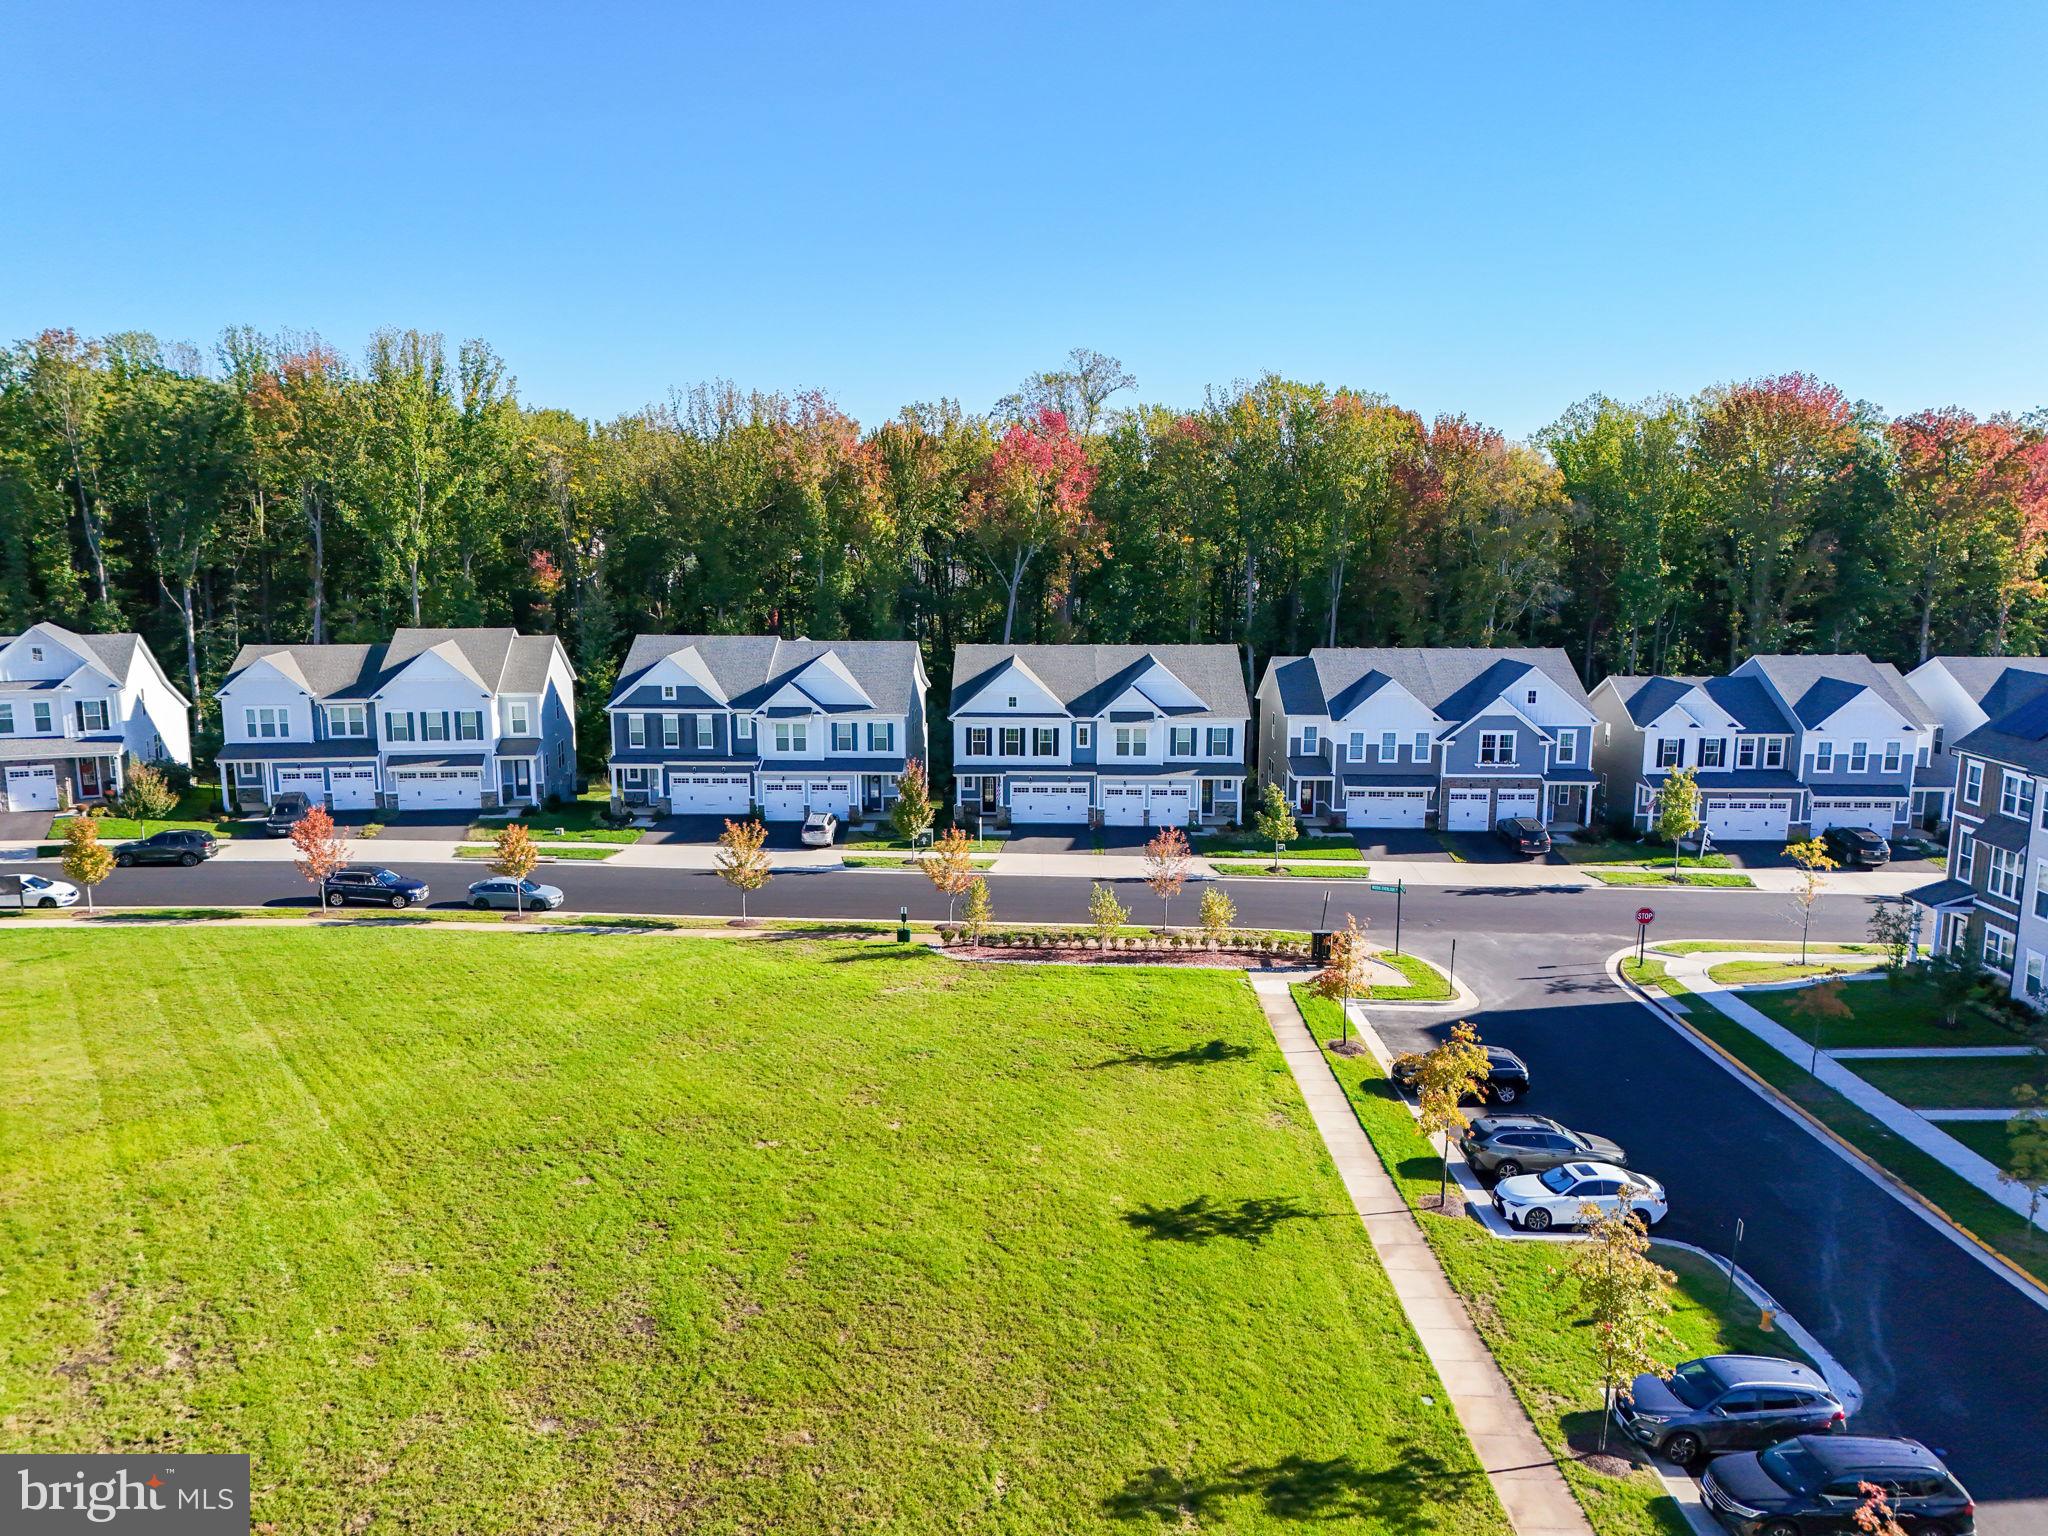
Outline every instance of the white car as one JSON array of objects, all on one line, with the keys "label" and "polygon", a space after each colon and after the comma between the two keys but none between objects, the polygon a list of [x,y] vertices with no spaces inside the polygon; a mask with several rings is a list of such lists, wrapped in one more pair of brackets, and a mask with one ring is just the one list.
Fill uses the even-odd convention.
[{"label": "white car", "polygon": [[38,874],[0,875],[0,908],[51,908],[70,907],[80,899],[80,892],[76,886],[68,882],[53,880]]},{"label": "white car", "polygon": [[814,812],[807,814],[801,826],[800,841],[805,847],[830,847],[835,842],[839,823],[833,812]]},{"label": "white car", "polygon": [[1492,1197],[1495,1210],[1512,1225],[1534,1232],[1576,1225],[1583,1219],[1583,1208],[1590,1204],[1605,1214],[1620,1211],[1624,1206],[1646,1226],[1653,1226],[1669,1212],[1665,1188],[1642,1174],[1607,1163],[1582,1161],[1565,1164],[1539,1174],[1527,1174],[1505,1179],[1495,1186]]}]

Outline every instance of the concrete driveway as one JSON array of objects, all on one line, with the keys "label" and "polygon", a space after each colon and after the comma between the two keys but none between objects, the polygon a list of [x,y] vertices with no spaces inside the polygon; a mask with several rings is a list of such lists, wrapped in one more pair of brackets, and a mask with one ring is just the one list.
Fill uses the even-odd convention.
[{"label": "concrete driveway", "polygon": [[384,828],[379,839],[408,840],[451,843],[465,840],[468,828],[475,822],[477,813],[459,810],[448,811],[376,812],[348,812],[336,817],[337,822],[345,827],[362,825],[381,821]]},{"label": "concrete driveway", "polygon": [[55,813],[47,810],[33,811],[0,811],[0,841],[47,841]]}]

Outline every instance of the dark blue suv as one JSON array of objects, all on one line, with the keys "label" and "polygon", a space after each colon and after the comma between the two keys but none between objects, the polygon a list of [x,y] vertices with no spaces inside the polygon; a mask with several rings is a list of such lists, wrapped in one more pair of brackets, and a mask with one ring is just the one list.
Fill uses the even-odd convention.
[{"label": "dark blue suv", "polygon": [[427,902],[430,892],[426,882],[403,875],[384,867],[351,865],[338,870],[323,883],[323,898],[326,906],[337,907],[350,903],[377,905],[397,909]]}]

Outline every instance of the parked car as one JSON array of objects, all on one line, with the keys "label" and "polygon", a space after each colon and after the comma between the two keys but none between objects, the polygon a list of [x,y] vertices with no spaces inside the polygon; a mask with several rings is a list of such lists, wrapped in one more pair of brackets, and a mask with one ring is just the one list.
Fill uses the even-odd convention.
[{"label": "parked car", "polygon": [[1938,1457],[1917,1441],[1841,1435],[1802,1435],[1760,1452],[1737,1453],[1715,1461],[1700,1481],[1702,1501],[1723,1527],[1742,1536],[1804,1536],[1809,1533],[1854,1531],[1854,1512],[1863,1502],[1862,1483],[1882,1487],[1900,1524],[1916,1536],[1971,1536],[1975,1531],[1973,1500]]},{"label": "parked car", "polygon": [[1835,1433],[1846,1429],[1846,1410],[1823,1377],[1809,1365],[1771,1357],[1720,1354],[1683,1363],[1666,1378],[1651,1374],[1637,1375],[1626,1398],[1615,1403],[1616,1421],[1630,1438],[1685,1468],[1720,1452],[1766,1448],[1798,1435]]},{"label": "parked car", "polygon": [[[1529,1072],[1525,1062],[1515,1053],[1500,1047],[1484,1046],[1490,1065],[1489,1075],[1481,1087],[1480,1098],[1504,1105],[1515,1103],[1530,1090]],[[1415,1083],[1416,1063],[1419,1059],[1405,1056],[1396,1060],[1393,1070],[1394,1079],[1403,1089],[1412,1089]]]},{"label": "parked car", "polygon": [[516,881],[508,877],[492,877],[472,883],[468,889],[471,906],[478,909],[500,907],[509,909],[554,910],[562,905],[565,896],[559,888],[530,880]]},{"label": "parked car", "polygon": [[1889,863],[1892,855],[1888,841],[1878,833],[1866,827],[1838,826],[1829,828],[1821,834],[1821,840],[1829,855],[1843,868],[1879,868]]},{"label": "parked car", "polygon": [[142,839],[118,843],[113,850],[116,864],[123,867],[147,864],[176,864],[190,867],[217,855],[220,844],[211,832],[197,830],[167,830]]},{"label": "parked car", "polygon": [[380,905],[396,909],[424,903],[429,899],[428,883],[383,867],[351,865],[338,870],[323,883],[323,898],[327,906],[336,907],[349,903]]},{"label": "parked car", "polygon": [[293,826],[311,809],[311,799],[304,792],[284,792],[274,799],[263,823],[268,835],[279,837],[289,836]]},{"label": "parked car", "polygon": [[1478,1173],[1510,1179],[1526,1172],[1538,1172],[1572,1161],[1590,1161],[1626,1167],[1627,1158],[1623,1149],[1610,1140],[1573,1131],[1544,1116],[1488,1113],[1470,1121],[1459,1145],[1467,1163]]},{"label": "parked car", "polygon": [[1539,857],[1548,855],[1552,850],[1552,840],[1547,829],[1538,819],[1527,817],[1509,817],[1497,823],[1496,836],[1513,851],[1524,856]]},{"label": "parked car", "polygon": [[68,907],[79,901],[80,893],[76,885],[34,874],[9,875],[0,875],[0,908],[53,908]]},{"label": "parked car", "polygon": [[813,812],[806,815],[801,827],[800,840],[805,847],[829,847],[834,844],[838,831],[838,819],[832,812]]},{"label": "parked car", "polygon": [[1612,1164],[1585,1161],[1568,1163],[1539,1174],[1526,1174],[1499,1182],[1493,1189],[1493,1208],[1512,1225],[1536,1232],[1578,1224],[1583,1218],[1583,1208],[1590,1205],[1607,1215],[1626,1207],[1646,1227],[1653,1226],[1669,1212],[1664,1187],[1642,1175]]}]

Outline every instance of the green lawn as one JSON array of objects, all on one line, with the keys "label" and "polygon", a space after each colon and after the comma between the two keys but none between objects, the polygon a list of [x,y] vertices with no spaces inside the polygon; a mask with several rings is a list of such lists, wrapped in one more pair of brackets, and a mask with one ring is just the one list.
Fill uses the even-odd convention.
[{"label": "green lawn", "polygon": [[1646,989],[1660,991],[1673,999],[1690,995],[1690,989],[1681,981],[1669,974],[1666,960],[1652,953],[1639,962],[1631,957],[1621,963],[1621,971],[1627,979]]},{"label": "green lawn", "polygon": [[2010,1169],[2013,1157],[2007,1121],[1939,1121],[1937,1128],[2002,1169]]},{"label": "green lawn", "polygon": [[[222,838],[240,835],[260,835],[260,828],[246,823],[217,821],[220,809],[218,785],[195,784],[183,794],[169,816],[161,819],[133,819],[116,815],[104,815],[96,818],[99,837],[106,842],[143,838],[165,830],[196,830],[209,831]],[[46,835],[61,842],[70,816],[55,818]]]},{"label": "green lawn", "polygon": [[1749,888],[1754,883],[1747,875],[1737,872],[1703,872],[1683,871],[1675,877],[1668,869],[1648,868],[1624,869],[1593,867],[1585,871],[1602,884],[1613,886],[1671,886],[1675,884],[1706,887]]},{"label": "green lawn", "polygon": [[[619,850],[613,846],[578,846],[564,845],[545,849],[542,854],[543,862],[550,860],[602,860],[612,858]],[[488,860],[497,858],[497,849],[491,845],[463,845],[457,847],[456,852],[459,858]]]},{"label": "green lawn", "polygon": [[1873,957],[1868,959],[1842,960],[1837,962],[1800,964],[1796,960],[1778,961],[1732,961],[1710,966],[1707,973],[1711,980],[1729,986],[1749,986],[1779,983],[1823,977],[1833,972],[1845,975],[1864,974],[1884,963],[1881,959]]},{"label": "green lawn", "polygon": [[2003,1109],[2013,1106],[2013,1090],[2023,1084],[2041,1088],[2048,1079],[2048,1057],[2037,1054],[2025,1057],[1914,1058],[1862,1060],[1846,1063],[1862,1078],[1903,1105],[1919,1108],[1966,1108]]},{"label": "green lawn", "polygon": [[[611,826],[604,819],[610,808],[609,794],[604,788],[589,790],[576,800],[551,809],[542,809],[517,819],[537,841],[585,842],[629,845],[641,840],[644,828]],[[469,830],[469,837],[487,840],[513,822],[501,819],[478,820]]]},{"label": "green lawn", "polygon": [[[847,836],[842,845],[847,851],[896,852],[908,853],[916,851],[907,840],[893,836],[866,836],[856,834]],[[1000,852],[1004,846],[1004,840],[989,838],[974,839],[969,838],[970,851],[980,854],[992,854]]]},{"label": "green lawn", "polygon": [[1370,870],[1362,865],[1282,863],[1276,870],[1269,862],[1245,862],[1218,860],[1212,866],[1218,874],[1233,878],[1286,877],[1325,879],[1370,879]]},{"label": "green lawn", "polygon": [[1498,1533],[1506,1522],[1376,1261],[1241,975],[969,965],[888,945],[339,929],[31,929],[12,933],[1,1082],[0,1446],[56,1452],[119,1444],[253,1453],[257,1520],[290,1531],[399,1528],[411,1532],[1099,1532],[1144,1530]]},{"label": "green lawn", "polygon": [[[1594,843],[1557,841],[1553,850],[1569,864],[1624,864],[1642,867],[1671,867],[1672,860],[1668,845],[1660,851],[1657,844],[1616,839],[1607,839]],[[1691,854],[1680,854],[1681,868],[1721,869],[1729,867],[1731,862],[1728,856],[1710,851],[1704,858]]]},{"label": "green lawn", "polygon": [[[1822,1034],[1823,1048],[2015,1045],[2023,1043],[2021,1036],[1982,1008],[1967,1006],[1959,1016],[1960,1029],[1944,1028],[1926,984],[1910,974],[1903,982],[1860,982],[1842,987],[1839,996],[1851,1010],[1852,1018],[1831,1022]],[[1798,991],[1746,993],[1743,1000],[1805,1039],[1813,1027],[1794,1006]]]},{"label": "green lawn", "polygon": [[[1556,1243],[1507,1241],[1490,1236],[1473,1221],[1434,1214],[1440,1159],[1373,1060],[1325,1054],[1381,1160],[1420,1220],[1426,1236],[1481,1334],[1552,1452],[1564,1453],[1568,1437],[1597,1431],[1601,1400],[1597,1343],[1570,1289],[1554,1283],[1570,1255]],[[1743,1303],[1724,1313],[1720,1273],[1692,1255],[1657,1249],[1655,1260],[1677,1275],[1667,1352],[1670,1363],[1712,1352],[1798,1353],[1782,1333],[1764,1334],[1754,1326],[1754,1313]],[[1690,1528],[1653,1473],[1643,1467],[1623,1479],[1602,1475],[1565,1455],[1564,1472],[1600,1536],[1684,1536]],[[1298,985],[1294,992],[1318,1041],[1338,1038],[1336,1006]]]},{"label": "green lawn", "polygon": [[[1684,955],[1715,952],[1798,953],[1802,947],[1795,941],[1700,940],[1651,944],[1651,950],[1669,955]],[[1815,941],[1805,946],[1807,953],[1881,954],[1879,947],[1871,944],[1849,943],[1826,943]]]},{"label": "green lawn", "polygon": [[1389,950],[1373,951],[1372,959],[1400,972],[1406,980],[1403,985],[1376,986],[1373,993],[1373,1001],[1448,1001],[1456,995],[1445,974],[1430,963],[1413,954],[1396,954]]},{"label": "green lawn", "polygon": [[[1313,835],[1300,838],[1286,845],[1285,854],[1292,856],[1308,856],[1328,860],[1362,859],[1363,855],[1352,837],[1338,835]],[[1273,851],[1272,842],[1255,836],[1200,833],[1193,838],[1193,851],[1200,856],[1262,853],[1270,858]]]},{"label": "green lawn", "polygon": [[[856,855],[842,856],[842,864],[849,868],[867,868],[892,869],[921,872],[921,860],[916,856],[891,857],[886,855],[874,856]],[[974,870],[986,870],[993,867],[995,860],[988,858],[972,858],[969,862]]]}]

